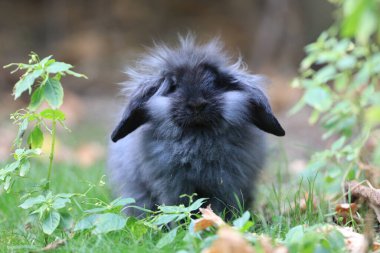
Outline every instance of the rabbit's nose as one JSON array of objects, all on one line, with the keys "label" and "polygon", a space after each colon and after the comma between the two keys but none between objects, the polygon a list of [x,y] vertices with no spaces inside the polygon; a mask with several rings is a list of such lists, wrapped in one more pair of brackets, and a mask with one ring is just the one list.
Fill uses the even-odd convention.
[{"label": "rabbit's nose", "polygon": [[204,110],[207,105],[207,101],[205,99],[201,98],[198,99],[192,100],[190,100],[187,104],[188,108],[189,108],[194,111],[199,111],[197,112]]}]

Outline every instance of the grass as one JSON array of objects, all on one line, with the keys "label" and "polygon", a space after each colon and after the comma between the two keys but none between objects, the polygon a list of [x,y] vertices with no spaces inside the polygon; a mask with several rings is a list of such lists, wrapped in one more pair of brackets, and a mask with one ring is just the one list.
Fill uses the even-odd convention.
[{"label": "grass", "polygon": [[[253,225],[250,231],[259,234],[265,234],[280,240],[284,239],[291,228],[301,224],[311,225],[325,222],[329,219],[327,215],[329,208],[328,203],[324,202],[318,203],[318,207],[314,206],[312,198],[307,199],[305,211],[300,207],[305,191],[311,196],[319,195],[314,190],[313,181],[300,183],[298,179],[293,178],[281,167],[271,173],[266,173],[257,191],[257,199],[255,208],[251,210],[251,214]],[[121,231],[95,236],[85,232],[76,234],[63,246],[58,248],[55,252],[176,252],[182,250],[186,252],[198,252],[211,242],[212,236],[202,235],[202,237],[189,239],[187,235],[187,226],[181,226],[173,242],[161,249],[157,248],[157,243],[167,232],[145,226],[134,218],[129,218],[126,228]],[[25,180],[15,186],[15,190],[11,194],[0,193],[0,252],[16,252],[35,251],[41,249],[48,243],[64,236],[56,233],[48,238],[36,227],[26,219],[28,213],[17,206],[21,203],[20,199],[24,185],[27,181],[38,182],[38,178],[44,178],[46,165],[37,164],[33,173],[33,180]],[[84,192],[92,186],[88,196],[95,198],[93,203],[80,204],[89,207],[99,200],[107,202],[111,200],[110,192],[106,185],[102,185],[105,163],[100,163],[90,168],[85,169],[72,165],[61,164],[54,168],[52,190],[56,192]],[[81,213],[75,204],[69,212],[76,219],[81,218]],[[243,213],[238,213],[235,218],[239,217]]]}]

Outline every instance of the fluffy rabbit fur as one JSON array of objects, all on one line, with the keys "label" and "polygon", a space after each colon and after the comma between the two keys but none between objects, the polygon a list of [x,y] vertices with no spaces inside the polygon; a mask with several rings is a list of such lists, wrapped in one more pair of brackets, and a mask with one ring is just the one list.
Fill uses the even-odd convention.
[{"label": "fluffy rabbit fur", "polygon": [[[136,67],[128,70],[129,80],[125,86],[128,103],[119,123],[112,134],[109,152],[108,167],[108,174],[111,186],[118,196],[134,198],[139,206],[154,210],[157,205],[179,205],[185,200],[179,195],[197,193],[197,197],[206,197],[216,212],[222,212],[225,207],[238,208],[238,201],[247,208],[252,202],[252,195],[265,159],[264,131],[282,137],[285,132],[274,116],[261,86],[263,78],[248,73],[240,59],[236,63],[232,63],[229,57],[223,53],[221,44],[217,39],[202,45],[196,45],[193,37],[180,38],[180,44],[178,48],[171,49],[165,46],[156,46],[144,57],[139,60]],[[141,214],[140,210],[129,208],[126,213],[137,216]]]}]

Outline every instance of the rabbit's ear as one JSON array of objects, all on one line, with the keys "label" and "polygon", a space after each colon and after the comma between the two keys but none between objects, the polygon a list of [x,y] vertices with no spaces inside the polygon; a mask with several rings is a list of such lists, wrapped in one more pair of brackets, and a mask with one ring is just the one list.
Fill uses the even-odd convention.
[{"label": "rabbit's ear", "polygon": [[278,136],[284,136],[285,132],[280,124],[273,114],[270,106],[268,100],[263,92],[257,88],[253,88],[251,94],[249,106],[250,114],[250,118],[253,124],[257,126],[260,129],[268,133]]},{"label": "rabbit's ear", "polygon": [[141,92],[142,94],[132,98],[128,106],[124,112],[121,120],[117,126],[112,133],[111,138],[113,142],[117,142],[119,140],[123,138],[135,130],[142,125],[146,123],[149,119],[148,113],[145,107],[145,102],[149,100],[150,97],[157,91],[158,87],[153,87],[146,92]]}]

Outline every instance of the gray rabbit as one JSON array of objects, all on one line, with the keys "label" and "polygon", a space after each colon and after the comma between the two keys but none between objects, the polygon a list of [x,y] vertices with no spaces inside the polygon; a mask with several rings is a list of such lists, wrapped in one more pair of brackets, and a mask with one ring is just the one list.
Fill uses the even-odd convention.
[{"label": "gray rabbit", "polygon": [[[206,197],[216,212],[236,209],[239,205],[250,206],[253,200],[253,192],[265,159],[264,131],[279,136],[284,136],[285,132],[273,114],[270,106],[261,86],[263,79],[247,72],[240,58],[235,64],[223,51],[221,43],[216,39],[206,44],[197,45],[192,35],[180,39],[180,47],[172,49],[164,45],[157,45],[132,68],[127,71],[130,79],[125,86],[125,92],[129,101],[119,123],[111,136],[112,141],[109,148],[108,171],[109,180],[114,192],[119,196],[134,198],[138,206],[153,209],[158,205],[177,205],[186,200],[179,195],[197,193],[197,197]],[[131,215],[140,216],[141,210],[129,208],[126,212]]]}]

